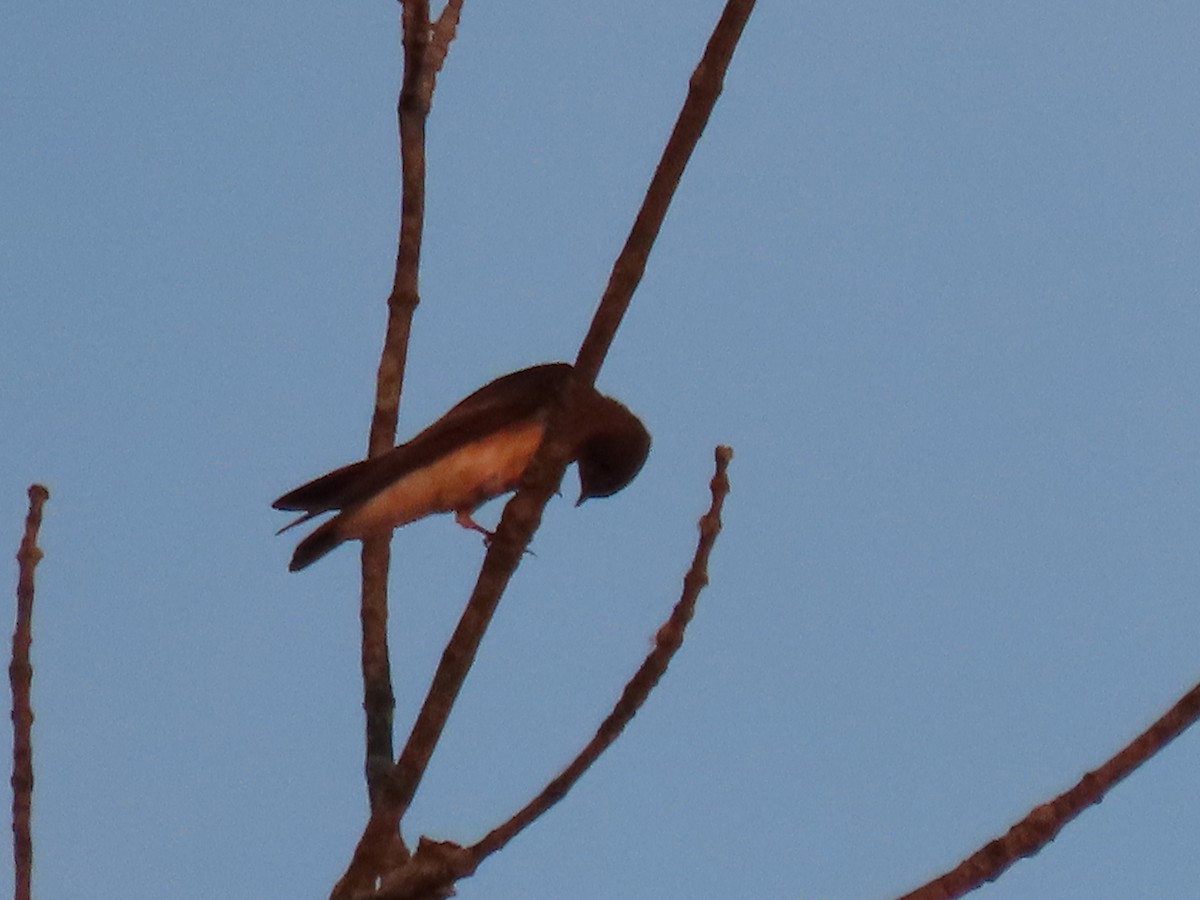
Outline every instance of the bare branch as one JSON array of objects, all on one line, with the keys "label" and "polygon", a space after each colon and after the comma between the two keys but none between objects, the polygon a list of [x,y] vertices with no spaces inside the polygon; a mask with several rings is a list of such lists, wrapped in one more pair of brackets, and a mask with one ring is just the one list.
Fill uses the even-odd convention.
[{"label": "bare branch", "polygon": [[[443,9],[431,40],[428,0],[406,0],[402,4],[402,38],[404,49],[404,70],[397,108],[401,152],[402,186],[399,237],[393,284],[387,303],[388,318],[377,378],[376,395],[369,440],[368,457],[386,452],[394,445],[412,322],[419,301],[419,268],[425,209],[425,131],[436,73],[444,62],[460,16],[462,0],[450,0]],[[394,762],[393,727],[394,701],[387,638],[390,537],[376,537],[363,540],[361,592],[362,661],[366,739],[365,770],[372,809],[379,803]],[[334,890],[334,896],[342,896],[361,887],[356,877],[392,870],[409,858],[397,825],[372,844],[373,865],[349,870]]]},{"label": "bare branch", "polygon": [[[397,107],[401,151],[402,189],[399,237],[393,284],[387,303],[388,314],[385,338],[377,375],[376,395],[367,455],[374,456],[388,451],[394,444],[412,321],[419,299],[419,268],[425,201],[425,125],[430,107],[433,81],[427,56],[430,34],[428,0],[416,0],[402,4],[404,71]],[[363,540],[361,589],[362,663],[366,738],[365,765],[369,799],[375,805],[394,760],[393,729],[394,697],[387,640],[388,605],[387,582],[390,563],[390,537],[377,537]],[[443,45],[437,64],[444,58],[446,49]]]},{"label": "bare branch", "polygon": [[1129,744],[1097,769],[1084,775],[1076,785],[1052,800],[1035,808],[1002,837],[990,842],[950,871],[903,897],[901,900],[945,900],[961,896],[996,878],[1017,861],[1035,854],[1056,837],[1063,827],[1090,806],[1099,803],[1108,791],[1189,727],[1200,717],[1200,683],[1185,694],[1174,706]]},{"label": "bare branch", "polygon": [[[372,797],[372,813],[348,869],[331,896],[350,897],[371,887],[375,877],[388,874],[387,859],[394,859],[399,824],[413,798],[501,596],[541,520],[544,507],[561,481],[570,449],[563,428],[579,395],[592,385],[638,282],[678,181],[713,108],[734,49],[754,4],[753,0],[729,0],[692,78],[687,98],[625,246],[618,259],[579,355],[575,373],[565,397],[554,406],[543,441],[523,476],[520,488],[505,508],[467,606],[441,658],[425,700],[399,758],[386,781],[376,783]],[[428,3],[405,0],[406,89],[408,81],[409,17],[427,23]],[[401,96],[402,150],[405,154],[405,105]],[[413,31],[426,39],[428,27]],[[417,301],[414,286],[411,305]],[[405,248],[402,226],[401,251]],[[404,200],[408,203],[408,180]]]},{"label": "bare branch", "polygon": [[653,649],[626,687],[614,708],[579,755],[526,806],[506,822],[492,831],[470,849],[476,865],[487,856],[501,848],[566,794],[599,756],[612,744],[642,706],[667,669],[671,659],[682,643],[684,630],[692,618],[699,593],[708,583],[707,565],[711,550],[721,529],[721,510],[730,488],[726,470],[732,457],[732,448],[719,445],[715,451],[716,469],[710,484],[712,501],[709,509],[699,521],[700,537],[691,566],[685,577],[681,596],[669,618],[657,632]]},{"label": "bare branch", "polygon": [[585,384],[593,384],[633,294],[644,272],[647,260],[683,172],[700,138],[723,87],[724,77],[739,39],[754,5],[754,0],[728,0],[701,59],[690,80],[688,94],[649,186],[645,198],[621,252],[613,266],[608,284],[576,360],[577,377]]},{"label": "bare branch", "polygon": [[32,761],[32,724],[34,718],[31,701],[32,667],[30,657],[32,638],[31,625],[34,597],[34,572],[43,555],[37,544],[43,507],[49,496],[48,490],[38,483],[28,488],[29,505],[23,538],[16,555],[19,570],[17,590],[17,611],[9,673],[12,694],[13,748],[13,763],[11,781],[13,792],[12,817],[15,885],[14,900],[29,900],[31,893],[32,860],[31,809],[34,780]]},{"label": "bare branch", "polygon": [[708,582],[707,567],[713,545],[721,529],[721,512],[730,488],[726,470],[733,455],[730,447],[720,446],[715,449],[716,470],[710,484],[712,499],[710,508],[699,520],[700,537],[692,563],[684,579],[682,594],[667,621],[657,631],[654,648],[626,686],[615,707],[580,754],[525,807],[468,849],[451,842],[436,842],[423,838],[408,865],[396,869],[383,879],[378,891],[363,891],[359,896],[376,900],[434,900],[454,895],[454,883],[473,874],[485,858],[498,850],[562,798],[592,764],[613,743],[647,699],[681,645],[685,628],[693,615],[699,593]]},{"label": "bare branch", "polygon": [[456,35],[457,26],[460,19],[463,0],[448,0],[434,26],[426,63],[432,78],[441,69],[451,43]]},{"label": "bare branch", "polygon": [[680,176],[716,100],[738,36],[753,5],[753,0],[729,0],[693,78],[691,89],[648,192],[580,352],[579,362],[594,359],[594,369],[581,373],[578,364],[569,394],[552,414],[545,438],[527,469],[518,492],[506,506],[467,607],[444,652],[426,698],[393,773],[394,813],[397,823],[411,801],[501,595],[515,571],[540,521],[544,507],[561,482],[570,450],[562,431],[573,404],[586,385],[590,386],[640,278],[648,254]]},{"label": "bare branch", "polygon": [[455,882],[474,873],[477,863],[471,852],[452,842],[438,842],[422,837],[410,865],[391,874],[383,880],[378,891],[369,895],[370,900],[441,900],[455,895]]}]

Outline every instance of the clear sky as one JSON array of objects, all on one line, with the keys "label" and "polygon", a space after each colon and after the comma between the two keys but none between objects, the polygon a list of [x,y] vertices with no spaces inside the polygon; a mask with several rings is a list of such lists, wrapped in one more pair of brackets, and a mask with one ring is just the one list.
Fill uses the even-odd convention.
[{"label": "clear sky", "polygon": [[[567,799],[460,887],[461,898],[859,898],[892,896],[943,870],[1110,755],[1200,678],[1200,66],[1200,5],[1180,2],[763,3],[751,19],[718,106],[598,383],[639,413],[655,436],[649,464],[626,492],[576,509],[556,499],[502,606],[412,811],[407,832],[470,842],[509,814],[571,758],[609,708],[678,595],[719,441],[735,447],[725,525],[695,621],[665,680],[616,746]],[[395,248],[397,185],[394,108],[399,59],[396,3],[67,3],[7,4],[0,43],[0,553],[15,553],[30,481],[49,485],[35,626],[36,885],[47,899],[323,897],[344,866],[364,820],[355,550],[349,547],[294,575],[274,496],[363,453]],[[573,358],[721,3],[468,3],[431,115],[425,263],[400,432],[407,437],[482,382],[528,363]],[[1193,897],[1200,882],[1200,733],[1189,733],[980,898]],[[443,516],[402,529],[394,539],[392,652],[402,735],[483,558],[479,539]]]}]

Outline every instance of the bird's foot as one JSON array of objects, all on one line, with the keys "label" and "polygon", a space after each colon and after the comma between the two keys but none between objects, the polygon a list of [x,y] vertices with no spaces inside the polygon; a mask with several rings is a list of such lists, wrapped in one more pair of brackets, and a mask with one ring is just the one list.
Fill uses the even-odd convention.
[{"label": "bird's foot", "polygon": [[494,532],[487,529],[480,525],[474,520],[469,511],[456,511],[455,517],[455,521],[463,528],[476,531],[480,533],[484,536],[484,543],[489,545],[494,536]]},{"label": "bird's foot", "polygon": [[[459,511],[455,515],[455,521],[463,528],[476,531],[482,534],[485,547],[490,547],[495,537],[495,531],[490,531],[477,523],[472,517],[469,512]],[[526,548],[524,553],[533,556],[537,556],[531,549]]]}]

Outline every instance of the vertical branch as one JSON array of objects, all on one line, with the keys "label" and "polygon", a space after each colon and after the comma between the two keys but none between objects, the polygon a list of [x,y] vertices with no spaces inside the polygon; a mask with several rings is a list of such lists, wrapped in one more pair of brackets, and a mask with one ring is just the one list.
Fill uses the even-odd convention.
[{"label": "vertical branch", "polygon": [[[430,32],[428,0],[405,0],[402,5],[403,77],[398,103],[398,123],[401,148],[402,190],[398,247],[392,291],[387,301],[388,315],[385,339],[378,370],[375,402],[370,432],[368,456],[375,456],[393,447],[413,314],[419,302],[418,274],[423,230],[425,171],[425,123],[429,112],[432,78],[426,76],[425,56]],[[387,635],[388,608],[387,581],[390,559],[390,538],[385,536],[363,540],[361,594],[362,660],[366,740],[365,769],[371,806],[378,802],[381,785],[394,760],[392,727],[395,701],[391,680]]]},{"label": "vertical branch", "polygon": [[34,571],[42,556],[37,540],[42,517],[42,507],[49,497],[48,489],[35,483],[28,489],[29,505],[24,535],[16,556],[18,562],[17,611],[9,673],[12,697],[13,745],[13,764],[11,780],[13,791],[12,816],[15,888],[14,900],[28,900],[31,896],[32,851],[31,828],[31,808],[33,783],[31,731],[34,716],[31,701],[32,666],[30,660],[32,615],[34,596]]}]

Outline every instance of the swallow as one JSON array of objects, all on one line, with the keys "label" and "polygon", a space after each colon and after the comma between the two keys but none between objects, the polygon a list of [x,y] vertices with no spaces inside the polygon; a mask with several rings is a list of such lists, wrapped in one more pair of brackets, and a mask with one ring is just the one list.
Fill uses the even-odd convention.
[{"label": "swallow", "polygon": [[[290,561],[289,571],[300,571],[346,541],[385,533],[431,514],[453,512],[459,525],[491,535],[471,517],[475,510],[490,499],[515,490],[542,439],[553,402],[566,387],[573,369],[568,363],[548,363],[506,374],[472,393],[412,439],[380,455],[336,469],[285,494],[273,502],[274,509],[304,512],[300,518],[281,529],[278,534],[331,510],[338,513],[300,541]],[[581,491],[576,506],[591,498],[611,496],[628,485],[643,467],[652,439],[640,420],[620,402],[591,388],[579,400],[565,429],[571,452],[568,462],[577,463]]]}]

